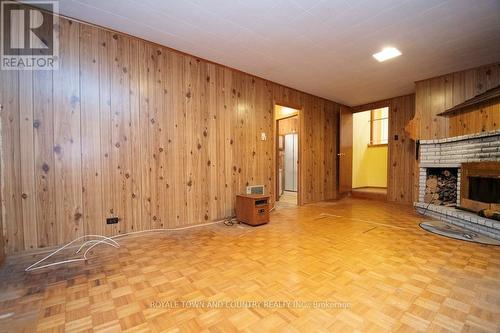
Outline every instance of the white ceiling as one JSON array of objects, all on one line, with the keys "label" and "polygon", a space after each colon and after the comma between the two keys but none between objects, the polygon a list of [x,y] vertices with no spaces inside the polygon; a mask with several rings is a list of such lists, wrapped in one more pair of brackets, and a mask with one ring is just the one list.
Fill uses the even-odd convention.
[{"label": "white ceiling", "polygon": [[[60,10],[62,14],[136,36],[259,76],[300,90],[349,105],[357,105],[413,92],[415,81],[500,60],[500,0],[494,0],[106,0],[60,0]],[[381,50],[385,46],[396,46],[404,55],[380,64],[371,55]]]}]

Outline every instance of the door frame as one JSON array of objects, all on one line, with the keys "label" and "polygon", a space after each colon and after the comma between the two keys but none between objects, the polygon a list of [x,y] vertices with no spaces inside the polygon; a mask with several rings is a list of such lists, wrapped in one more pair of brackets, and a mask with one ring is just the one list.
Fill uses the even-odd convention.
[{"label": "door frame", "polygon": [[[297,206],[302,206],[301,183],[301,119],[302,107],[298,107],[290,104],[278,102],[274,102],[273,105],[274,133],[273,137],[275,142],[274,147],[274,176],[275,180],[274,182],[275,192],[274,196],[275,202],[279,202],[279,196],[278,192],[279,186],[279,178],[278,180],[279,172],[278,163],[279,141],[279,121],[295,117],[297,117],[298,128],[297,131],[298,145],[297,159],[298,163],[297,170]],[[298,112],[294,114],[286,117],[277,118],[276,111],[276,106],[291,108]]]},{"label": "door frame", "polygon": [[[381,102],[376,102],[371,104],[363,105],[360,107],[351,108],[352,114],[363,112],[386,107],[388,108],[388,132],[387,155],[387,167],[386,171],[387,175],[387,187],[386,185],[387,193],[387,201],[389,201],[389,189],[392,184],[392,180],[390,176],[391,147],[391,128],[392,130],[391,123],[391,112],[392,108],[389,101],[383,101]],[[354,136],[353,139],[354,142]]]},{"label": "door frame", "polygon": [[[298,132],[293,133],[288,133],[283,135],[283,146],[284,144],[283,151],[284,153],[283,168],[284,173],[283,177],[285,180],[283,188],[283,191],[293,192],[298,193]],[[287,190],[288,185],[287,178],[287,171],[291,165],[292,169],[292,181],[295,183],[291,190]],[[288,155],[287,154],[287,141],[286,137],[292,138],[291,142],[292,146],[291,157],[292,157],[291,163],[286,159],[291,156]],[[285,119],[280,119],[280,121],[287,120]]]},{"label": "door frame", "polygon": [[[352,183],[353,165],[352,161],[353,153],[353,135],[354,131],[353,124],[353,113],[351,109],[347,107],[341,106],[339,110],[338,121],[338,140],[336,157],[337,167],[337,197],[340,198],[346,196],[350,196],[352,189]],[[343,113],[348,114],[350,119],[350,127],[352,127],[348,130],[349,146],[344,140],[344,128]],[[345,176],[345,172],[343,172],[346,162],[348,163],[349,175],[349,181],[348,186],[344,189],[343,185],[345,180],[342,176]],[[346,150],[350,151],[348,158],[350,159],[347,162],[345,159],[345,153],[342,152]],[[348,147],[350,149],[344,149]]]}]

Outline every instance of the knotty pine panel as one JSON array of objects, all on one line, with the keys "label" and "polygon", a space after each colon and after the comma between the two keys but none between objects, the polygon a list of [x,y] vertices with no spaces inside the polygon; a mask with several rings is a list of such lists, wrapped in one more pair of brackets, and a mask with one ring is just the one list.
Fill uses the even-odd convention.
[{"label": "knotty pine panel", "polygon": [[416,111],[415,118],[419,124],[420,131],[419,135],[420,139],[432,139],[463,135],[493,130],[500,128],[500,103],[496,102],[483,104],[472,110],[465,112],[460,112],[452,116],[446,117],[436,115],[479,94],[500,85],[500,65],[499,63],[466,70],[416,82]]},{"label": "knotty pine panel", "polygon": [[[0,265],[2,264],[4,260],[6,255],[5,253],[5,249],[3,229],[3,208],[1,204],[0,206]],[[1,193],[0,192],[0,202],[2,199]],[[0,169],[0,178],[2,174],[1,170]]]},{"label": "knotty pine panel", "polygon": [[25,138],[33,138],[34,133],[33,120],[33,71],[19,71],[19,94],[24,97],[19,99],[20,125],[20,163],[21,185],[21,207],[22,211],[24,240],[27,248],[38,248],[36,233],[37,231],[36,223],[35,188],[34,160],[33,149],[34,151],[34,140],[22,140]]},{"label": "knotty pine panel", "polygon": [[104,216],[102,189],[103,183],[101,159],[102,154],[101,149],[101,137],[100,132],[101,124],[99,103],[100,101],[100,86],[95,82],[99,82],[99,71],[100,67],[99,58],[99,31],[95,28],[88,26],[82,25],[80,33],[80,44],[87,46],[84,48],[80,48],[80,61],[81,125],[82,173],[82,178],[83,188],[82,188],[85,231],[96,234],[100,234],[104,233],[104,224],[98,224],[93,225],[90,221],[104,221]]},{"label": "knotty pine panel", "polygon": [[294,116],[294,117],[283,119],[279,121],[279,135],[284,135],[292,133],[298,133],[298,117]]},{"label": "knotty pine panel", "polygon": [[1,188],[2,194],[2,213],[4,240],[6,244],[8,253],[29,249],[29,241],[25,242],[23,229],[24,227],[23,220],[22,201],[25,197],[22,192],[21,168],[20,166],[21,162],[20,116],[19,95],[20,91],[19,78],[19,73],[15,71],[0,71],[0,92],[2,109],[1,112],[1,142],[2,184]]},{"label": "knotty pine panel", "polygon": [[[53,150],[54,157],[55,201],[56,218],[54,222],[60,227],[57,237],[59,243],[84,235],[82,207],[82,162],[81,147],[80,68],[80,60],[79,53],[80,47],[87,47],[80,44],[80,24],[67,20],[60,20],[59,70],[53,72],[52,88],[53,102],[54,145]],[[21,146],[24,141],[32,141],[30,137],[21,137]],[[23,98],[22,92],[19,98]]]},{"label": "knotty pine panel", "polygon": [[416,168],[415,149],[415,142],[407,134],[404,129],[405,125],[415,116],[415,95],[412,94],[354,107],[352,111],[356,112],[375,109],[383,107],[389,107],[388,162],[388,171],[387,200],[404,203],[410,203],[414,201],[414,196],[416,195],[414,177]]},{"label": "knotty pine panel", "polygon": [[[7,253],[14,253],[33,248],[59,245],[85,234],[113,235],[131,231],[205,223],[234,215],[235,195],[244,191],[247,185],[263,184],[274,199],[275,128],[274,103],[300,108],[300,192],[301,204],[336,198],[336,157],[338,104],[136,38],[101,28],[61,18],[60,23],[60,69],[56,71],[38,71],[30,72],[0,71],[2,158],[2,220]],[[105,218],[115,215],[120,218],[120,224],[106,225]],[[267,140],[261,141],[261,132],[267,133]]]}]

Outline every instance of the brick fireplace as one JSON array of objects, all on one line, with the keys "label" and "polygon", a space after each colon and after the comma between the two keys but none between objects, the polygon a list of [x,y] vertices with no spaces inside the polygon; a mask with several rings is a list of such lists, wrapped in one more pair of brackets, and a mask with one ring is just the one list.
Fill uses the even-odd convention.
[{"label": "brick fireplace", "polygon": [[[479,216],[471,209],[467,211],[455,207],[464,205],[470,207],[468,186],[467,193],[463,193],[465,179],[468,185],[470,180],[469,174],[470,166],[488,165],[489,174],[491,174],[491,168],[495,169],[496,162],[500,162],[500,130],[434,140],[420,140],[419,158],[420,162],[419,177],[419,200],[413,204],[420,213],[460,226],[496,239],[500,239],[500,222],[493,219]],[[490,208],[497,209],[498,205],[477,206],[479,208]],[[496,180],[493,180],[493,188]],[[479,181],[473,178],[474,182]],[[486,181],[483,177],[481,181]]]}]

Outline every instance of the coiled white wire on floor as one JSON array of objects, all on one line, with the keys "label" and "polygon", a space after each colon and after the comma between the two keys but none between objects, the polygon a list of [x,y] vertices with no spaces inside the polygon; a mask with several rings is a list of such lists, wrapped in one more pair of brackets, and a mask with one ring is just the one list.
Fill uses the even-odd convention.
[{"label": "coiled white wire on floor", "polygon": [[[54,251],[26,268],[25,271],[27,272],[64,264],[75,262],[84,261],[88,259],[87,255],[96,245],[104,244],[118,248],[121,246],[114,240],[128,235],[153,232],[177,231],[213,225],[220,223],[225,223],[225,225],[230,226],[234,224],[233,220],[235,216],[222,220],[208,223],[175,228],[150,229],[126,233],[108,237],[101,235],[89,235],[81,236]],[[86,240],[75,253],[76,254],[80,253],[85,246],[89,244],[93,244],[83,253],[83,257],[79,258],[69,259],[56,262],[39,266],[38,265],[80,240],[93,237],[99,239]],[[270,209],[270,212],[274,210],[275,206]]]},{"label": "coiled white wire on floor", "polygon": [[[88,259],[87,255],[93,248],[100,244],[104,244],[118,248],[121,246],[114,240],[128,235],[152,232],[156,232],[177,231],[201,227],[212,225],[225,222],[227,219],[223,220],[202,224],[176,228],[172,228],[152,229],[130,232],[108,237],[100,235],[89,235],[81,236],[54,251],[26,268],[25,271],[28,272],[50,267],[74,262],[85,261]],[[40,264],[75,243],[85,238],[99,238],[85,241],[74,254],[80,253],[85,246],[91,244],[86,250],[81,258],[74,258],[38,266]]]}]

